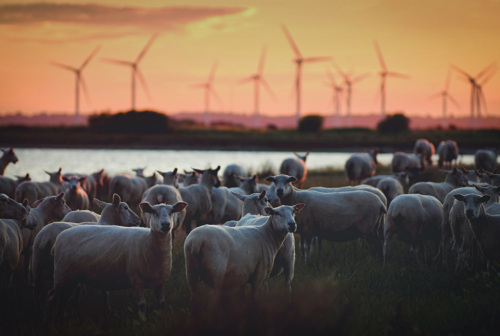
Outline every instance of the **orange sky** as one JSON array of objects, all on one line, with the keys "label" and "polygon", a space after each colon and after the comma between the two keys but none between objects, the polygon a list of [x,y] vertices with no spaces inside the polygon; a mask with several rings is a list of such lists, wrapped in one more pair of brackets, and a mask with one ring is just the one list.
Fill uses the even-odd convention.
[{"label": "orange sky", "polygon": [[[378,41],[389,70],[410,75],[409,79],[387,78],[387,112],[402,111],[408,115],[441,116],[441,99],[429,99],[431,95],[444,89],[445,81],[450,64],[454,64],[473,75],[500,58],[500,0],[438,0],[361,0],[339,1],[260,0],[256,1],[220,0],[205,1],[101,0],[90,6],[88,1],[73,0],[42,2],[38,0],[0,0],[0,115],[17,111],[29,114],[39,111],[74,113],[75,75],[52,65],[51,60],[78,68],[99,44],[101,49],[82,72],[89,91],[90,105],[82,94],[80,108],[82,113],[110,111],[115,112],[130,109],[131,72],[129,68],[104,62],[103,57],[133,61],[154,33],[160,34],[139,64],[152,96],[150,101],[138,82],[136,109],[152,109],[169,113],[204,110],[203,91],[190,86],[206,81],[214,62],[219,62],[213,84],[223,104],[211,99],[211,110],[251,114],[253,110],[253,84],[237,84],[238,80],[255,74],[263,45],[267,47],[264,76],[276,95],[276,101],[261,89],[261,113],[271,115],[295,115],[294,85],[295,71],[294,54],[280,25],[286,25],[303,56],[331,56],[338,65],[355,76],[367,72],[369,76],[354,86],[352,113],[363,114],[380,111],[380,67],[373,41]],[[330,116],[333,112],[332,91],[327,85],[326,67],[330,67],[339,83],[341,78],[329,62],[305,64],[303,68],[302,114],[317,113]],[[449,112],[455,116],[469,116],[470,85],[453,72],[449,93],[460,103],[460,110],[449,102]],[[500,73],[496,73],[483,87],[490,116],[500,116]],[[342,112],[346,109],[343,97]]]}]

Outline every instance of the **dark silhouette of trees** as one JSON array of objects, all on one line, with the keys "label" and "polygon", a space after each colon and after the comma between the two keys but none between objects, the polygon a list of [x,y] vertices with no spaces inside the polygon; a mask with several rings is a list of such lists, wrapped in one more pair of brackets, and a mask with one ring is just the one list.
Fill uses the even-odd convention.
[{"label": "dark silhouette of trees", "polygon": [[105,113],[89,116],[89,128],[94,131],[116,133],[137,133],[141,134],[152,133],[161,133],[170,132],[172,129],[169,117],[162,113],[151,111],[129,111],[115,114]]},{"label": "dark silhouette of trees", "polygon": [[388,116],[377,125],[377,131],[383,133],[399,133],[408,132],[409,130],[410,119],[401,113],[396,113],[396,114]]},{"label": "dark silhouette of trees", "polygon": [[317,132],[321,130],[323,126],[323,120],[324,120],[323,116],[317,115],[308,115],[301,118],[298,125],[298,131],[301,132]]}]

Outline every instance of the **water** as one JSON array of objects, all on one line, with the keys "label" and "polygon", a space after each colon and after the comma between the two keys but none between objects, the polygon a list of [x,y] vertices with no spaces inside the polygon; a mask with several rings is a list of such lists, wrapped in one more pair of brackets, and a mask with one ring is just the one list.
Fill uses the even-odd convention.
[{"label": "water", "polygon": [[[221,167],[221,173],[227,165],[237,163],[244,167],[247,171],[256,172],[265,167],[271,167],[278,173],[280,163],[286,158],[294,156],[292,152],[238,151],[196,150],[160,150],[138,149],[63,149],[41,148],[20,148],[15,150],[19,160],[16,164],[9,164],[4,176],[12,177],[29,173],[33,181],[48,181],[48,176],[44,171],[55,172],[61,167],[63,173],[75,173],[90,174],[104,168],[106,173],[110,175],[121,173],[128,173],[133,174],[132,169],[146,167],[145,174],[150,176],[155,170],[170,171],[177,167],[180,171],[196,168],[200,169]],[[308,169],[321,169],[326,168],[343,169],[346,161],[352,153],[312,152],[307,159]],[[391,163],[393,153],[382,153],[377,156],[379,163],[386,165]],[[473,155],[461,155],[459,161],[464,164],[473,164]]]}]

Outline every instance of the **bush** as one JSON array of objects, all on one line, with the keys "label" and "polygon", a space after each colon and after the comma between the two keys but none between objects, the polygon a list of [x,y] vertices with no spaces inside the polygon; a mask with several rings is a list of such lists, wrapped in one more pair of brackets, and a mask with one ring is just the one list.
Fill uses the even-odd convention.
[{"label": "bush", "polygon": [[170,121],[169,117],[162,113],[151,111],[130,111],[114,114],[104,113],[97,115],[93,115],[89,117],[89,128],[94,131],[118,133],[140,133],[144,134],[157,133],[163,133],[171,131]]},{"label": "bush", "polygon": [[308,115],[300,119],[298,127],[298,131],[301,132],[317,132],[321,130],[323,125],[323,117],[319,115]]},{"label": "bush", "polygon": [[396,114],[388,116],[377,125],[377,130],[382,133],[401,133],[409,131],[409,125],[410,121],[408,117],[401,113]]}]

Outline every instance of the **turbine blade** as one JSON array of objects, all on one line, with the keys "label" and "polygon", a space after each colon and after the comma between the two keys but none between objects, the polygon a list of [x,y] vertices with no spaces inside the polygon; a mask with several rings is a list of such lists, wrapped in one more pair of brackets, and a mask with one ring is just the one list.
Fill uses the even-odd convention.
[{"label": "turbine blade", "polygon": [[207,83],[211,84],[213,81],[217,67],[218,67],[218,62],[214,62],[213,66],[209,75],[209,77]]},{"label": "turbine blade", "polygon": [[137,58],[135,62],[136,64],[140,62],[140,61],[144,56],[145,54],[151,46],[155,39],[156,39],[158,35],[156,32],[150,39],[146,45],[140,53]]},{"label": "turbine blade", "polygon": [[261,83],[264,87],[266,91],[267,91],[274,101],[278,100],[277,99],[276,96],[274,92],[271,88],[267,82],[264,78],[261,78]]},{"label": "turbine blade", "polygon": [[[488,111],[487,106],[486,99],[483,92],[481,87],[478,87],[476,91],[478,93],[476,93],[478,97],[477,98],[480,104],[482,104],[484,107],[485,114],[486,116],[488,115]],[[480,110],[481,109],[478,109],[478,113]]]},{"label": "turbine blade", "polygon": [[463,70],[452,64],[451,67],[460,73],[464,76],[468,78],[468,79],[472,79],[472,76],[467,73]]},{"label": "turbine blade", "polygon": [[451,69],[448,69],[445,85],[445,91],[448,91],[449,89],[451,77]]},{"label": "turbine blade", "polygon": [[249,76],[251,77],[244,78],[240,80],[236,83],[241,84],[242,84],[246,83],[251,82],[256,79],[255,78],[254,76],[253,76]]},{"label": "turbine blade", "polygon": [[434,94],[433,94],[429,96],[429,99],[435,99],[443,96],[443,92],[439,92]]},{"label": "turbine blade", "polygon": [[327,61],[331,60],[331,57],[309,57],[307,58],[303,58],[303,62],[318,62]]},{"label": "turbine blade", "polygon": [[78,72],[78,69],[72,67],[61,63],[51,61],[51,64],[58,67],[74,72]]},{"label": "turbine blade", "polygon": [[221,108],[223,108],[224,105],[220,97],[217,93],[216,90],[212,87],[211,86],[210,90],[212,94]]},{"label": "turbine blade", "polygon": [[139,67],[136,68],[136,73],[147,96],[149,101],[153,100],[152,99],[151,95],[144,77]]},{"label": "turbine blade", "polygon": [[334,62],[332,62],[332,63],[335,68],[341,75],[344,79],[346,81],[350,80],[349,79],[347,74],[341,70],[341,68]]},{"label": "turbine blade", "polygon": [[80,78],[79,83],[82,88],[83,91],[87,101],[88,105],[91,105],[91,103],[89,95],[87,88],[86,83],[82,75],[80,75]]},{"label": "turbine blade", "polygon": [[499,70],[495,68],[492,73],[491,71],[481,82],[480,85],[482,86],[488,82],[496,73]]},{"label": "turbine blade", "polygon": [[113,59],[107,58],[102,58],[103,61],[110,63],[118,64],[120,65],[131,66],[135,65],[132,62],[120,60]]},{"label": "turbine blade", "polygon": [[336,82],[332,72],[327,68],[326,71],[328,77],[330,81],[329,87],[330,86],[335,86],[336,84]]},{"label": "turbine blade", "polygon": [[282,25],[282,30],[283,30],[285,34],[287,39],[288,39],[289,43],[293,50],[297,58],[302,58],[302,56],[300,52],[291,35],[286,27],[287,26]]},{"label": "turbine blade", "polygon": [[98,46],[87,58],[80,67],[79,70],[81,70],[85,67],[87,66],[87,65],[90,61],[95,55],[98,51],[100,48],[100,46]]},{"label": "turbine blade", "polygon": [[199,84],[195,84],[189,86],[192,88],[206,88],[207,86],[207,84],[206,83],[203,83]]},{"label": "turbine blade", "polygon": [[355,77],[351,80],[351,84],[353,84],[361,81],[367,78],[370,74],[368,73],[364,73]]},{"label": "turbine blade", "polygon": [[378,58],[381,66],[384,71],[387,71],[387,68],[381,51],[377,41],[374,41],[374,43]]},{"label": "turbine blade", "polygon": [[262,77],[264,65],[265,61],[266,53],[266,47],[264,46],[262,50],[261,56],[258,67],[258,75]]},{"label": "turbine blade", "polygon": [[451,95],[447,94],[447,96],[454,105],[459,109],[461,109],[460,105]]},{"label": "turbine blade", "polygon": [[475,78],[478,79],[481,77],[491,69],[494,67],[496,67],[496,62],[493,62],[490,64],[479,73],[477,74]]},{"label": "turbine blade", "polygon": [[389,76],[399,78],[409,78],[410,76],[408,75],[395,72],[387,72],[386,74]]}]

